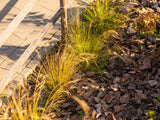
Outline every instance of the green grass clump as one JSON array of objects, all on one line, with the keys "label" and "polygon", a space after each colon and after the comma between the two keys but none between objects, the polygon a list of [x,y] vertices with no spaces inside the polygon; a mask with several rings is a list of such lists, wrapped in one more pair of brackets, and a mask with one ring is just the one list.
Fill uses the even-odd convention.
[{"label": "green grass clump", "polygon": [[82,20],[84,21],[85,25],[89,27],[90,32],[93,34],[101,34],[106,31],[108,30],[112,30],[116,28],[117,26],[121,24],[123,19],[122,15],[117,12],[114,8],[116,8],[117,7],[111,4],[113,3],[109,0],[95,0],[95,1],[93,4],[92,2],[90,7],[86,7],[84,13],[82,15]]},{"label": "green grass clump", "polygon": [[[77,56],[71,52],[67,45],[62,49],[62,47],[59,48],[58,52],[52,53],[54,54],[46,57],[46,63],[44,63],[43,67],[42,72],[48,76],[45,80],[45,89],[48,91],[49,95],[47,101],[46,107],[56,108],[57,107],[55,103],[59,102],[63,102],[63,99],[67,92],[66,89],[69,84],[70,84],[72,76],[78,71],[77,66],[80,62],[78,56]],[[48,105],[50,106],[47,106]]]},{"label": "green grass clump", "polygon": [[46,81],[46,85],[48,89],[48,90],[52,90],[58,85],[62,85],[69,81],[74,73],[77,71],[76,68],[77,64],[79,64],[78,59],[76,56],[67,50],[67,48],[63,48],[65,49],[61,52],[62,51],[58,51],[58,53],[55,53],[55,54],[51,56],[46,59],[47,60],[47,64],[45,64],[44,68],[45,72],[48,76],[47,80]]},{"label": "green grass clump", "polygon": [[72,50],[78,54],[88,53],[91,54],[97,55],[99,53],[103,46],[103,39],[99,39],[99,36],[95,35],[91,35],[88,31],[88,28],[83,24],[77,23],[77,25],[71,28],[72,32],[71,37],[71,45],[73,49]]},{"label": "green grass clump", "polygon": [[[91,61],[95,61],[100,54],[102,54],[102,49],[104,48],[106,40],[108,41],[107,37],[108,38],[110,34],[115,32],[114,30],[121,22],[122,24],[122,18],[120,14],[115,12],[111,7],[111,2],[106,0],[95,0],[95,2],[90,4],[92,5],[88,7],[80,14],[82,15],[77,14],[72,20],[72,24],[70,26],[70,34],[69,32],[70,37],[70,41],[69,43],[71,47],[73,52],[78,55],[82,57],[82,59],[85,58],[85,61],[88,63],[83,65],[87,66],[91,63],[96,63],[94,62],[89,62]],[[100,65],[101,68],[99,69],[102,69],[104,65]],[[90,66],[92,69],[93,67],[92,65],[92,67]],[[94,67],[95,69],[98,67]],[[105,47],[108,48],[110,47]]]}]

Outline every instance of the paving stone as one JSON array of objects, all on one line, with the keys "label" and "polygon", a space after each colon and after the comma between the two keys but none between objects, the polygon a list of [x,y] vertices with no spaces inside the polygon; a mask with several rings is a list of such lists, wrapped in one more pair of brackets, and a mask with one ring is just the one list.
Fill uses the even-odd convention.
[{"label": "paving stone", "polygon": [[3,77],[7,74],[9,70],[5,69],[4,69],[0,67],[0,80],[4,78]]},{"label": "paving stone", "polygon": [[12,46],[17,46],[17,47],[25,41],[17,36],[18,35],[13,34],[11,35],[10,36],[5,43],[5,45]]},{"label": "paving stone", "polygon": [[[17,0],[16,4],[13,6],[21,10],[22,9],[23,9],[26,4],[30,2],[30,0]],[[14,3],[9,3],[11,5]],[[14,1],[15,1],[16,0],[14,0]]]},{"label": "paving stone", "polygon": [[25,40],[30,34],[31,36],[31,34],[36,28],[36,26],[28,26],[27,24],[23,23],[22,25],[21,23],[13,33],[18,36],[22,39]]},{"label": "paving stone", "polygon": [[0,35],[2,33],[9,24],[10,23],[4,22],[0,22]]},{"label": "paving stone", "polygon": [[15,61],[16,60],[8,59],[4,61],[0,66],[0,68],[10,70],[8,69],[12,69],[10,68],[14,65]]},{"label": "paving stone", "polygon": [[2,8],[11,0],[7,0],[3,1],[5,0],[0,0],[0,4],[1,2],[0,7],[0,11],[1,9]]},{"label": "paving stone", "polygon": [[3,59],[0,55],[0,65],[6,60],[4,59]]},{"label": "paving stone", "polygon": [[[39,2],[37,3],[41,4],[39,5],[49,10],[54,11],[56,10],[54,9],[56,8],[57,9],[58,9],[60,5],[60,1],[55,0],[39,0]],[[55,1],[57,1],[56,4],[56,7],[54,8],[53,6],[55,3]],[[67,0],[67,1],[68,1],[69,0]],[[70,0],[70,1],[71,1],[72,0]]]},{"label": "paving stone", "polygon": [[[8,6],[6,9],[9,11],[2,12],[4,13],[2,14],[0,14],[1,15],[0,20],[3,22],[8,22],[9,23],[17,16],[20,11],[20,10],[16,8],[9,5]],[[9,8],[10,10],[8,10]],[[4,9],[5,9],[5,8],[4,7]],[[3,20],[1,20],[1,19],[2,19]]]}]

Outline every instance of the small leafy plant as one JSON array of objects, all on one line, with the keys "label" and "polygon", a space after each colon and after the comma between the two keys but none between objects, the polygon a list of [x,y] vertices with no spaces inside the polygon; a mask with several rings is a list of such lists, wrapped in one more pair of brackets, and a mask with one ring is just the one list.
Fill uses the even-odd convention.
[{"label": "small leafy plant", "polygon": [[84,115],[85,114],[80,111],[78,111],[78,118],[81,119],[82,119],[82,118]]},{"label": "small leafy plant", "polygon": [[156,117],[154,111],[151,110],[147,113],[146,113],[150,118],[147,120],[152,120],[156,119]]}]

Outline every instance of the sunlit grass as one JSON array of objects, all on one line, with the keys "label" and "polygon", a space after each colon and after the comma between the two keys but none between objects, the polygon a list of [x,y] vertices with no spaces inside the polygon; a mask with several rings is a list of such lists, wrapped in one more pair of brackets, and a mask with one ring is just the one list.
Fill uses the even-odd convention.
[{"label": "sunlit grass", "polygon": [[33,94],[30,93],[32,92],[27,89],[25,85],[22,85],[18,86],[17,92],[16,90],[8,100],[8,106],[5,111],[0,117],[0,119],[15,120],[46,120],[51,120],[56,115],[52,112],[53,113],[46,113],[45,110],[39,101],[42,99],[42,91],[44,88],[44,83],[42,82],[36,85],[35,84],[35,88]]},{"label": "sunlit grass", "polygon": [[95,0],[95,2],[91,3],[91,6],[85,8],[84,14],[82,14],[82,19],[87,27],[88,25],[89,27],[89,29],[90,33],[95,34],[101,34],[106,31],[108,30],[112,30],[116,28],[117,26],[121,24],[123,19],[122,15],[117,12],[114,8],[116,8],[116,6],[111,4],[113,3],[109,0]]}]

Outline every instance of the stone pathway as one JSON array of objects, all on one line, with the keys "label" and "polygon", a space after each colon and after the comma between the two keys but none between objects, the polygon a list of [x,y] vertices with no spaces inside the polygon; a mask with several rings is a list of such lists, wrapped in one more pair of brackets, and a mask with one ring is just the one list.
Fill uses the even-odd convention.
[{"label": "stone pathway", "polygon": [[[55,13],[59,8],[59,0],[37,0],[36,4],[35,5],[30,12],[21,23],[18,27],[12,34],[0,49],[0,80],[4,79],[3,78],[22,54],[46,24],[48,21]],[[0,33],[5,30],[5,29],[14,18],[23,8],[26,4],[30,2],[30,0],[0,0]],[[14,82],[11,83],[4,92],[7,91],[7,94],[11,94],[16,82],[22,80],[32,73],[32,72],[37,65],[39,61],[39,58],[36,51],[30,57],[23,68],[19,74],[15,75]],[[47,50],[51,48],[57,42],[60,37],[60,20],[54,25],[52,30],[50,30],[36,50],[38,50],[40,55],[44,55],[46,51]],[[66,2],[68,3],[68,7],[71,7],[71,5],[75,4],[75,0],[67,0]],[[53,33],[57,32],[55,36],[53,38]],[[76,7],[76,5],[73,6]]]}]

